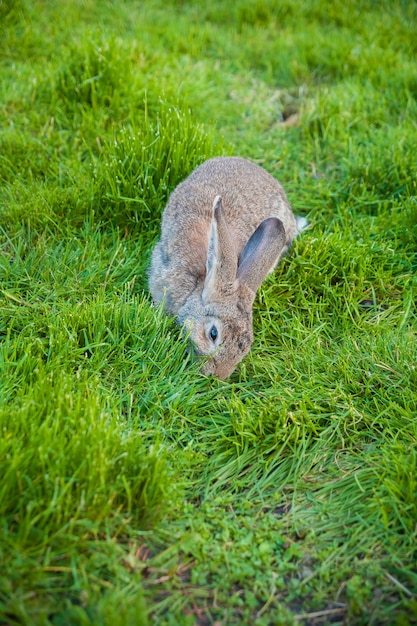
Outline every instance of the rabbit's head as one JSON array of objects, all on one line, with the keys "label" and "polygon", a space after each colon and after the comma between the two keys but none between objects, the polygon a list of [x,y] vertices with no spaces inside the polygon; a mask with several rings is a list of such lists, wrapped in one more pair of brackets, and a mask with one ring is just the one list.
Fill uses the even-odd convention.
[{"label": "rabbit's head", "polygon": [[256,293],[264,278],[273,268],[285,245],[286,239],[284,227],[281,221],[275,217],[268,218],[261,222],[246,244],[239,257],[223,210],[221,197],[217,196],[214,202],[206,264],[206,273],[202,290],[196,289],[187,299],[178,312],[178,322],[187,329],[197,355],[207,357],[201,371],[206,375],[214,375],[222,379],[227,378],[248,352],[253,341],[252,316],[252,308]]}]

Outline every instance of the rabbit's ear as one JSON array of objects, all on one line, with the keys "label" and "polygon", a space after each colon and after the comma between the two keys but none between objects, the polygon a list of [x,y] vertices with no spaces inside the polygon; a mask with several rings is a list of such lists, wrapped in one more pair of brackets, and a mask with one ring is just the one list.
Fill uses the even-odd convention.
[{"label": "rabbit's ear", "polygon": [[206,265],[206,276],[202,296],[203,302],[210,302],[225,286],[235,282],[237,270],[237,254],[229,230],[222,206],[222,200],[220,196],[217,196],[214,201],[213,208],[213,215],[210,229],[208,251]]},{"label": "rabbit's ear", "polygon": [[239,264],[237,272],[237,278],[249,287],[252,291],[256,292],[266,276],[273,268],[284,248],[286,241],[286,236],[283,224],[277,217],[271,217],[264,220],[257,228],[248,241],[239,258]]}]

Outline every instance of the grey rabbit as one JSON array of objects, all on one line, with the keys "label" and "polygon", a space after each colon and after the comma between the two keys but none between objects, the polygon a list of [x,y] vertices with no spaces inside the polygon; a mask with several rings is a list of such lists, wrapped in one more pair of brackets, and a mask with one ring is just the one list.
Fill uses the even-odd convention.
[{"label": "grey rabbit", "polygon": [[154,303],[163,303],[166,313],[176,316],[179,324],[187,329],[196,353],[206,358],[201,369],[203,374],[216,376],[221,379],[227,378],[248,352],[253,341],[252,308],[257,290],[268,273],[272,271],[297,234],[306,226],[306,218],[296,218],[280,183],[261,167],[241,157],[216,157],[205,161],[175,188],[163,213],[160,239],[153,250],[149,274],[149,286]]}]

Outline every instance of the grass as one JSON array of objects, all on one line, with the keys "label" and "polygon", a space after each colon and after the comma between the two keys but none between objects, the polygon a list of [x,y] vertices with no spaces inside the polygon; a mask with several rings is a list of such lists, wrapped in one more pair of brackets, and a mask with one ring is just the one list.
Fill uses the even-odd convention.
[{"label": "grass", "polygon": [[[0,623],[10,625],[180,625],[417,624],[417,380],[416,359],[417,129],[416,8],[414,3],[245,0],[234,2],[148,2],[77,0],[68,3],[0,0],[1,75],[0,94],[0,521]],[[257,160],[282,182],[297,213],[307,216],[311,225],[259,292],[255,307],[255,344],[230,381],[205,379],[190,360],[174,323],[151,306],[146,275],[151,249],[158,235],[162,211],[171,190],[199,163],[217,154],[238,154]]]}]

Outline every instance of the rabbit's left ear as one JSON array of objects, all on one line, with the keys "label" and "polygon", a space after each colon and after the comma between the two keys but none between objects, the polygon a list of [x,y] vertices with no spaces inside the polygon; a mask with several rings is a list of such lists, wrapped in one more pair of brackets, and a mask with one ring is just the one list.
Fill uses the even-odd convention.
[{"label": "rabbit's left ear", "polygon": [[210,229],[206,267],[206,276],[202,295],[203,303],[207,303],[213,300],[230,285],[235,282],[237,270],[237,256],[224,213],[221,196],[217,196],[214,201],[213,208],[213,215]]},{"label": "rabbit's left ear", "polygon": [[249,239],[242,252],[239,259],[239,266],[237,272],[237,276],[238,280],[245,284],[255,293],[266,276],[274,267],[284,249],[286,242],[286,234],[282,221],[275,217],[271,217],[264,220],[258,227]]}]

